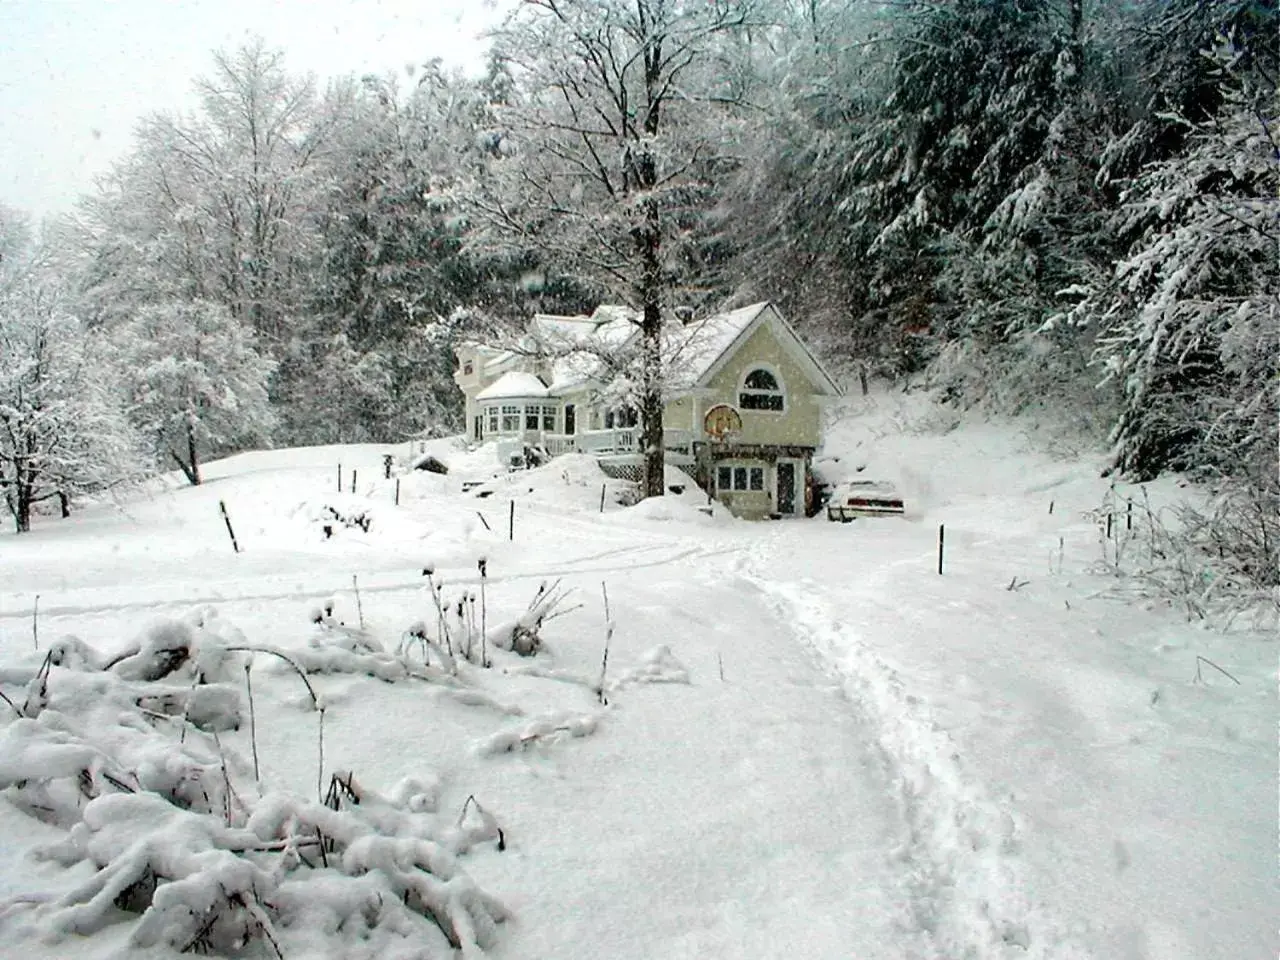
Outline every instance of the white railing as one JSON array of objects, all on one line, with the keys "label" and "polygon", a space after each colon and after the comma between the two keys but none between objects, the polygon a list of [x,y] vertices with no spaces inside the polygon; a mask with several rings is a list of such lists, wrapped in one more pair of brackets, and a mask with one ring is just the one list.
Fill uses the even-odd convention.
[{"label": "white railing", "polygon": [[578,449],[585,453],[596,455],[612,455],[637,453],[639,449],[640,431],[639,427],[584,431],[577,436]]},{"label": "white railing", "polygon": [[548,454],[554,457],[567,453],[573,452],[577,449],[576,442],[576,437],[567,435],[553,434],[543,434],[542,439],[542,445]]},{"label": "white railing", "polygon": [[[584,431],[577,436],[577,448],[583,452],[598,455],[641,454],[643,436],[641,428],[636,427],[602,430]],[[692,440],[692,432],[686,429],[666,428],[664,432],[664,447],[669,450],[674,449],[688,451]]]},{"label": "white railing", "polygon": [[[640,426],[600,430],[584,431],[575,435],[529,432],[498,438],[498,455],[503,464],[509,464],[513,458],[520,457],[526,444],[540,447],[553,457],[572,452],[581,452],[596,456],[639,455],[642,451],[643,435]],[[691,453],[692,430],[668,428],[664,430],[664,445],[667,450],[687,454]]]}]

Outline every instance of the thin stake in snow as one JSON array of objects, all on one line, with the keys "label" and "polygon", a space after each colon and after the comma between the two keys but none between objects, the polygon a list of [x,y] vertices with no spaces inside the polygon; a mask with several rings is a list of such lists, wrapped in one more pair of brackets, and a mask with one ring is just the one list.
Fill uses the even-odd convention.
[{"label": "thin stake in snow", "polygon": [[343,488],[342,478],[343,476],[343,469],[340,461],[337,466],[337,492],[341,493]]},{"label": "thin stake in snow", "polygon": [[246,663],[244,667],[247,697],[249,706],[249,720],[251,747],[255,782],[261,787],[258,749],[256,741],[256,717],[255,704],[251,681],[251,663]]},{"label": "thin stake in snow", "polygon": [[362,610],[362,606],[360,594],[358,586],[358,577],[354,573],[352,577],[354,591],[357,605],[358,619],[360,629],[364,630],[364,622]]},{"label": "thin stake in snow", "polygon": [[234,552],[238,554],[239,550],[238,544],[224,501],[219,500],[219,508],[233,546]]},{"label": "thin stake in snow", "polygon": [[325,707],[321,705],[319,709],[318,732],[318,759],[317,782],[317,798],[319,802],[324,802],[323,783],[324,757],[324,727]]},{"label": "thin stake in snow", "polygon": [[478,510],[476,512],[477,516],[481,519],[483,525],[486,530],[491,532],[491,528],[482,512]]},{"label": "thin stake in snow", "polygon": [[945,535],[944,524],[939,524],[938,537],[938,552],[937,571],[938,575],[943,575],[944,557],[944,551]]},{"label": "thin stake in snow", "polygon": [[1200,664],[1203,662],[1209,665],[1238,685],[1241,685],[1240,681],[1234,676],[1209,658],[1200,655],[1196,655],[1196,675],[1195,679],[1197,683],[1203,683]]},{"label": "thin stake in snow", "polygon": [[514,528],[515,506],[515,502],[513,499],[510,503],[509,514],[509,540],[514,542]]},{"label": "thin stake in snow", "polygon": [[606,497],[607,483],[602,483],[599,512],[602,514],[604,511],[605,501]]},{"label": "thin stake in snow", "polygon": [[397,477],[395,482],[394,505],[398,506],[400,501],[400,478]]},{"label": "thin stake in snow", "polygon": [[1054,507],[1055,501],[1051,500],[1050,502],[1048,511],[1049,515],[1052,515],[1054,511]]},{"label": "thin stake in snow", "polygon": [[603,654],[601,671],[596,688],[597,697],[601,704],[607,705],[608,701],[605,692],[607,665],[611,640],[614,632],[614,624],[611,615],[606,582],[601,582],[606,624],[606,636]]},{"label": "thin stake in snow", "polygon": [[358,471],[354,467],[352,472],[351,489],[351,493],[354,494],[356,493]]},{"label": "thin stake in snow", "polygon": [[719,677],[723,683],[725,680],[722,652],[717,651],[717,657],[719,673]]},{"label": "thin stake in snow", "polygon": [[36,593],[33,604],[33,609],[32,632],[34,649],[38,651],[39,647],[38,642],[38,606],[40,595]]},{"label": "thin stake in snow", "polygon": [[484,556],[478,559],[478,565],[481,581],[480,585],[481,617],[482,666],[486,668],[490,666],[487,656],[487,605],[486,598],[487,560]]}]

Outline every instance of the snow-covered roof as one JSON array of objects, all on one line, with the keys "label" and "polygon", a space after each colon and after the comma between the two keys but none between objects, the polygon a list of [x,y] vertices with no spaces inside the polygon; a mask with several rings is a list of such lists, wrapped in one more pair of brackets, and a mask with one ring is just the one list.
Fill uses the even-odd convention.
[{"label": "snow-covered roof", "polygon": [[681,327],[672,327],[667,334],[664,354],[667,359],[669,386],[678,389],[692,387],[700,383],[715,364],[752,324],[767,306],[768,302],[762,302],[724,313],[713,315]]},{"label": "snow-covered roof", "polygon": [[481,401],[520,398],[545,398],[548,394],[547,386],[534,374],[518,371],[509,371],[476,395],[476,400]]},{"label": "snow-covered roof", "polygon": [[[521,387],[509,380],[515,371],[505,373],[476,398],[481,400],[514,397],[558,396],[592,384],[601,386],[614,379],[619,370],[628,366],[639,338],[639,313],[625,305],[599,305],[590,316],[534,315],[525,338],[525,355],[540,354],[551,361],[549,389],[530,374],[519,374],[523,379]],[[704,385],[759,323],[772,319],[790,352],[824,392],[839,394],[838,387],[787,323],[767,300],[684,324],[669,320],[663,330],[663,351],[668,388],[677,392]],[[519,358],[517,354],[504,350],[485,362],[485,373],[495,375]],[[536,381],[540,389],[532,393],[530,381]]]}]

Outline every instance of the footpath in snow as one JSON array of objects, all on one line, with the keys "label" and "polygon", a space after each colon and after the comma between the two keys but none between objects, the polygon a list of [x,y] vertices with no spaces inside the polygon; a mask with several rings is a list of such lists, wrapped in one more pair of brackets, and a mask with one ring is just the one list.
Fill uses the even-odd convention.
[{"label": "footpath in snow", "polygon": [[[908,493],[909,519],[775,526],[741,560],[741,569],[787,623],[838,672],[849,696],[875,730],[896,777],[911,838],[904,853],[918,868],[914,906],[945,956],[1083,956],[1145,960],[1260,957],[1277,955],[1275,636],[1269,631],[1207,629],[1162,605],[1119,602],[1116,579],[1101,569],[1096,510],[1107,489],[1092,463],[1063,463],[1030,452],[1010,431],[981,426],[938,435],[867,435],[850,423],[844,449],[849,462],[898,481]],[[938,525],[946,529],[944,574],[936,573]],[[1207,657],[1233,674],[1230,679],[1197,657]]]}]

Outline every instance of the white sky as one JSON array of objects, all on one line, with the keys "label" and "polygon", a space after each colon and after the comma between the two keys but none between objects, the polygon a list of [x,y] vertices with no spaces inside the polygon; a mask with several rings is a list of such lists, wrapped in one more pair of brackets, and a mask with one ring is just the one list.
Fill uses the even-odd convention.
[{"label": "white sky", "polygon": [[161,109],[187,109],[192,79],[208,70],[212,49],[233,46],[256,32],[271,46],[285,50],[287,69],[323,78],[346,73],[388,72],[438,56],[450,64],[472,68],[479,63],[485,45],[479,33],[497,19],[494,0],[0,0],[0,202],[42,216],[68,210],[78,195],[91,189],[93,177],[128,150],[133,123],[142,115]]}]

